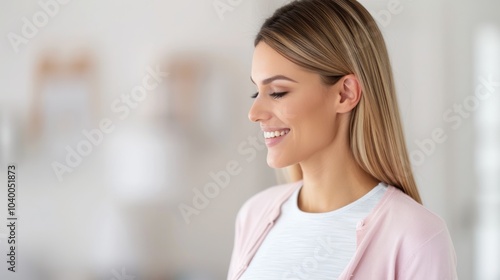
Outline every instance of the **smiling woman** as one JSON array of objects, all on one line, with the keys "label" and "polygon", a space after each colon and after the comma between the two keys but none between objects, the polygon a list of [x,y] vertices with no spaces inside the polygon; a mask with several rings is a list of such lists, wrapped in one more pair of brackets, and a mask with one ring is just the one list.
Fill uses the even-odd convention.
[{"label": "smiling woman", "polygon": [[383,38],[373,18],[358,2],[351,0],[304,0],[292,2],[277,10],[263,25],[256,38],[251,77],[258,90],[248,116],[251,121],[259,123],[266,139],[268,166],[275,168],[288,168],[295,171],[293,182],[272,187],[251,197],[239,211],[236,223],[236,234],[228,279],[456,279],[456,256],[447,227],[443,220],[422,206],[418,190],[413,177],[403,134],[389,59]]}]

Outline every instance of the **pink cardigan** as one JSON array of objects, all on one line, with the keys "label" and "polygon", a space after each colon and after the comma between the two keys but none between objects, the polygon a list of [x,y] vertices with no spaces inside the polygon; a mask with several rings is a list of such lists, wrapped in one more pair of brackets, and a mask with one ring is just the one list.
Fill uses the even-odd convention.
[{"label": "pink cardigan", "polygon": [[[346,268],[338,279],[343,280],[391,279],[406,280],[432,280],[457,279],[456,268],[457,261],[455,252],[445,221],[416,202],[397,188],[390,185],[381,200],[368,216],[358,223],[356,232],[357,248],[353,257]],[[227,280],[238,280],[250,263],[254,255],[279,216],[281,206],[298,187],[302,186],[302,180],[297,182],[271,187],[251,197],[241,208],[237,216],[234,246]]]}]

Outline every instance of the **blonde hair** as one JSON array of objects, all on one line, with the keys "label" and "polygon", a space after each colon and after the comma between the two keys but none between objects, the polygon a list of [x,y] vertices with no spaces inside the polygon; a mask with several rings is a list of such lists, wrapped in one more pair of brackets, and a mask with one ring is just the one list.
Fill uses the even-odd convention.
[{"label": "blonde hair", "polygon": [[[333,84],[346,74],[354,74],[358,79],[362,88],[362,96],[357,106],[352,110],[349,128],[349,139],[352,152],[357,163],[368,173],[377,179],[398,188],[418,202],[422,203],[412,172],[402,128],[391,67],[387,49],[382,35],[373,18],[363,6],[354,0],[300,0],[291,2],[277,10],[262,26],[255,40],[255,45],[264,42],[285,57],[300,66],[320,74],[324,83]],[[302,180],[302,170],[297,164],[288,168],[290,181]]]}]

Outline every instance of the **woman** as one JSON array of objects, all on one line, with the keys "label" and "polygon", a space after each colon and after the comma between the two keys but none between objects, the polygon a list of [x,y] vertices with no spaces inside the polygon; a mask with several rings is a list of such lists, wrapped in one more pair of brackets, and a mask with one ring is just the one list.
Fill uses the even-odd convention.
[{"label": "woman", "polygon": [[273,16],[266,20],[256,38],[251,77],[259,90],[248,115],[251,121],[260,123],[268,149],[267,162],[273,168],[291,167],[294,182],[272,187],[257,194],[247,201],[237,215],[235,241],[228,279],[364,279],[456,279],[456,256],[447,227],[443,220],[423,207],[411,170],[402,129],[388,54],[381,34],[372,17],[358,2],[349,0],[305,0],[292,2],[277,10]]}]

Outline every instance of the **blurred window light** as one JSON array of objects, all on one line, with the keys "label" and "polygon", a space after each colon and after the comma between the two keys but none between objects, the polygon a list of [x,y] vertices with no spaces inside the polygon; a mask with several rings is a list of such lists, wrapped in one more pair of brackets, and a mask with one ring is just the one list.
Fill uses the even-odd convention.
[{"label": "blurred window light", "polygon": [[475,142],[475,164],[478,181],[477,192],[477,222],[475,230],[476,255],[475,262],[475,279],[491,280],[500,278],[500,240],[500,192],[500,60],[500,32],[495,25],[480,25],[476,31],[474,45],[475,77],[476,92],[482,86],[482,90],[489,92],[488,98],[483,101],[474,119],[476,137]]}]

